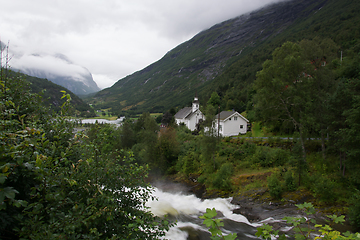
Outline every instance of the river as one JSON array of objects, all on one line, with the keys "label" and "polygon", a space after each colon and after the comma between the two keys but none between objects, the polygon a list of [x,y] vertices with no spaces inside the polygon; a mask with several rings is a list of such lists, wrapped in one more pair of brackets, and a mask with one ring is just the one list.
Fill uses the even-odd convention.
[{"label": "river", "polygon": [[255,239],[256,227],[260,226],[261,222],[255,223],[250,223],[247,218],[242,215],[233,213],[234,208],[235,209],[240,207],[231,203],[232,198],[223,198],[207,199],[203,200],[192,194],[187,194],[186,189],[178,185],[173,184],[171,188],[167,185],[166,189],[159,187],[155,187],[154,195],[159,200],[147,202],[147,205],[150,209],[152,213],[160,217],[168,215],[171,221],[176,221],[176,225],[167,232],[165,239],[176,240],[195,240],[210,239],[210,233],[199,217],[205,213],[207,208],[215,208],[218,212],[218,217],[223,219],[224,225],[222,229],[224,234],[237,233],[239,239]]}]

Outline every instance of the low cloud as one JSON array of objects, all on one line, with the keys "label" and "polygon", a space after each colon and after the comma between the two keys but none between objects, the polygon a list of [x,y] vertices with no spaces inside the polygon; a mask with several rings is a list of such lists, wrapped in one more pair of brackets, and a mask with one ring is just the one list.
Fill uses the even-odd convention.
[{"label": "low cloud", "polygon": [[59,56],[43,55],[34,54],[32,55],[24,55],[18,56],[12,59],[11,67],[21,70],[25,73],[30,73],[29,71],[39,70],[41,71],[48,72],[49,76],[52,75],[56,76],[69,77],[73,77],[74,80],[81,81],[86,81],[84,77],[90,73],[85,68],[74,64],[63,57]]}]

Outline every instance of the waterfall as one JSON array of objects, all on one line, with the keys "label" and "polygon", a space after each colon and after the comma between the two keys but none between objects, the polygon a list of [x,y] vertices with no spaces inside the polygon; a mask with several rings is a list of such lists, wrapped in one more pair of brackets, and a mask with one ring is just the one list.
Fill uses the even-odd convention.
[{"label": "waterfall", "polygon": [[225,198],[207,199],[203,200],[193,195],[185,193],[176,189],[173,191],[165,191],[155,187],[155,192],[152,194],[158,199],[156,200],[147,202],[146,204],[154,215],[161,217],[168,215],[171,220],[176,221],[176,225],[170,229],[164,239],[176,240],[199,239],[209,239],[210,233],[199,217],[205,213],[207,208],[215,208],[219,214],[216,216],[223,220],[224,224],[222,230],[224,234],[235,233],[242,239],[254,239],[255,238],[256,227],[261,224],[251,224],[247,218],[239,214],[235,214],[231,211],[239,207],[230,203],[233,198]]}]

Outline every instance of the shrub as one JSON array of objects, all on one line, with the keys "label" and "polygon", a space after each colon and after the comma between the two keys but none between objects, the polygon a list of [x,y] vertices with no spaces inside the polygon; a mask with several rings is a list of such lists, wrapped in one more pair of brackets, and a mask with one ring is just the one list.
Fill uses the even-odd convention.
[{"label": "shrub", "polygon": [[186,155],[187,156],[182,157],[182,164],[183,162],[182,168],[182,172],[186,174],[194,173],[195,172],[197,168],[196,157],[194,153],[192,152],[191,152]]},{"label": "shrub", "polygon": [[353,194],[351,201],[350,202],[349,210],[348,208],[349,214],[350,222],[355,231],[359,231],[360,229],[360,192],[359,190],[355,190],[357,191]]},{"label": "shrub", "polygon": [[280,180],[279,179],[277,174],[273,174],[267,178],[268,186],[269,190],[270,196],[276,199],[281,199],[282,194],[284,190]]},{"label": "shrub", "polygon": [[334,191],[336,188],[336,183],[332,180],[328,178],[325,176],[320,176],[318,175],[315,182],[314,181],[313,191],[315,195],[320,201],[327,202],[333,202],[337,199],[337,195],[335,191]]},{"label": "shrub", "polygon": [[249,156],[253,155],[256,151],[257,147],[254,143],[246,141],[245,141],[243,145],[242,144],[241,148],[243,151],[245,156]]},{"label": "shrub", "polygon": [[252,157],[252,162],[255,166],[256,165],[263,167],[269,167],[273,166],[273,159],[271,155],[271,150],[270,148],[262,147],[257,147],[255,153]]},{"label": "shrub", "polygon": [[297,187],[296,184],[295,179],[294,179],[292,171],[287,171],[284,176],[285,184],[287,190],[290,191],[295,191]]},{"label": "shrub", "polygon": [[276,149],[272,149],[273,165],[276,166],[281,166],[285,164],[289,161],[290,157],[290,155],[289,151],[284,150],[279,148],[274,148]]},{"label": "shrub", "polygon": [[215,175],[215,176],[213,180],[213,186],[219,189],[227,190],[231,190],[231,179],[230,181],[231,176],[233,173],[233,167],[231,163],[226,163],[222,165]]}]

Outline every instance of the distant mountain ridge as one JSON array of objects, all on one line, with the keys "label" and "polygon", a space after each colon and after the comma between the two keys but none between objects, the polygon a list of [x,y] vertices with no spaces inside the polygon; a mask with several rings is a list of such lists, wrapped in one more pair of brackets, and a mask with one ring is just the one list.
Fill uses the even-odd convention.
[{"label": "distant mountain ridge", "polygon": [[24,79],[30,83],[30,90],[34,93],[40,94],[42,96],[42,100],[45,106],[49,106],[53,111],[59,112],[63,103],[65,102],[65,99],[62,99],[63,94],[64,93],[60,91],[64,91],[69,94],[70,94],[71,98],[71,105],[74,109],[77,116],[86,117],[92,117],[96,116],[93,109],[86,103],[80,98],[69,90],[64,87],[54,83],[46,79],[31,76],[21,73],[13,71],[9,71],[9,75],[12,79],[16,79],[16,75]]},{"label": "distant mountain ridge", "polygon": [[[168,52],[163,58],[147,67],[120,80],[111,87],[98,92],[93,98],[88,100],[98,108],[112,108],[112,112],[127,111],[138,113],[145,111],[154,112],[163,112],[173,107],[180,107],[188,105],[194,97],[196,90],[199,94],[199,100],[204,104],[210,96],[212,91],[217,91],[221,97],[226,109],[234,109],[240,112],[245,110],[250,97],[251,84],[255,78],[256,72],[260,70],[263,62],[271,57],[272,51],[286,41],[297,41],[316,36],[333,38],[341,46],[352,39],[351,33],[344,39],[339,38],[340,25],[346,24],[347,28],[359,28],[351,22],[357,17],[356,12],[359,8],[358,3],[350,0],[339,1],[333,0],[291,0],[270,5],[258,10],[218,24],[202,32]],[[343,14],[343,20],[339,20]]]},{"label": "distant mountain ridge", "polygon": [[77,95],[85,95],[96,92],[100,91],[100,89],[97,85],[93,79],[92,75],[89,70],[70,61],[65,55],[61,54],[50,55],[32,54],[33,55],[19,56],[17,54],[13,60],[13,69],[17,69],[21,72],[30,76],[47,79],[52,82],[68,89]]}]

